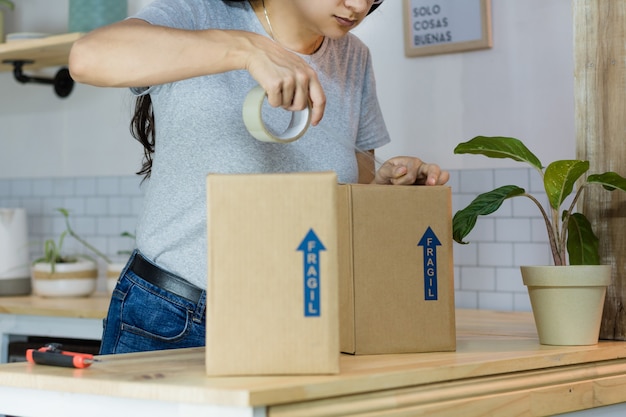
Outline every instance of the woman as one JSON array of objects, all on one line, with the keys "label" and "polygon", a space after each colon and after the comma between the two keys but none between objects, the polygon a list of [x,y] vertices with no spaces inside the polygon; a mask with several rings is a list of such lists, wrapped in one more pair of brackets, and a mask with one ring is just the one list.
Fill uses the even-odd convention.
[{"label": "woman", "polygon": [[[208,172],[233,173],[254,173],[334,170],[341,182],[372,182],[382,184],[445,184],[449,173],[413,157],[394,157],[376,170],[372,151],[390,141],[377,101],[369,49],[349,32],[381,3],[377,0],[156,0],[130,19],[94,31],[76,42],[70,54],[70,70],[75,81],[100,86],[130,87],[139,100],[133,123],[133,134],[144,144],[146,157],[141,173],[150,178],[137,231],[137,248],[114,291],[100,349],[102,354],[197,346],[204,345],[204,314],[206,279],[206,250],[205,179]],[[268,104],[291,111],[304,109],[310,102],[312,126],[302,138],[287,145],[257,142],[246,130],[240,113],[247,92],[258,84],[266,91]]]}]

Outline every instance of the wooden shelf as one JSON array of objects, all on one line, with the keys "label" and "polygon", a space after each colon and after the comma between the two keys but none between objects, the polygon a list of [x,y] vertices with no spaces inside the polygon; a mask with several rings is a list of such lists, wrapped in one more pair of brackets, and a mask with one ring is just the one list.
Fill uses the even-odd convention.
[{"label": "wooden shelf", "polygon": [[82,33],[69,33],[67,34],[55,35],[39,39],[18,40],[0,44],[0,72],[12,71],[14,67],[10,64],[4,64],[3,61],[8,60],[19,60],[32,61],[34,62],[23,66],[25,70],[39,69],[45,67],[62,66],[67,65],[70,50],[73,43],[83,35]]}]

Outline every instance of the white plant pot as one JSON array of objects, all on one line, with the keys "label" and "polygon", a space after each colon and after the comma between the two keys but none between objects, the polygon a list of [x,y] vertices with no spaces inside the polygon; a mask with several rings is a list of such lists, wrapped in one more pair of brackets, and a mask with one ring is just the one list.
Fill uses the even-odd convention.
[{"label": "white plant pot", "polygon": [[88,260],[79,260],[78,262],[70,263],[56,263],[55,270],[53,274],[51,264],[47,263],[37,263],[33,265],[31,272],[33,288],[33,292],[37,295],[44,297],[82,297],[91,295],[96,289],[98,270],[95,262]]},{"label": "white plant pot", "polygon": [[28,226],[26,210],[22,208],[0,208],[0,296],[13,296],[31,294],[31,287],[28,235]]},{"label": "white plant pot", "polygon": [[126,267],[126,262],[122,263],[116,263],[112,263],[107,265],[106,278],[106,282],[107,290],[112,293],[116,285],[122,271]]},{"label": "white plant pot", "polygon": [[598,341],[606,290],[611,281],[611,267],[606,265],[581,265],[579,266],[522,266],[521,271],[524,284],[527,286],[540,343],[546,345],[595,345]]}]

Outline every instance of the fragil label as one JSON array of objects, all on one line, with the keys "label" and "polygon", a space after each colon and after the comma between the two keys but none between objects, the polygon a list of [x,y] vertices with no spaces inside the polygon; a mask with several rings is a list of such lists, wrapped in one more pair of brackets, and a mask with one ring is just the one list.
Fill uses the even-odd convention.
[{"label": "fragil label", "polygon": [[303,252],[304,307],[304,317],[319,317],[321,314],[320,291],[320,252],[326,249],[312,228],[310,229],[296,250]]},{"label": "fragil label", "polygon": [[438,300],[437,269],[437,246],[441,246],[441,243],[432,229],[429,226],[417,245],[423,247],[424,277],[424,294],[425,300]]}]

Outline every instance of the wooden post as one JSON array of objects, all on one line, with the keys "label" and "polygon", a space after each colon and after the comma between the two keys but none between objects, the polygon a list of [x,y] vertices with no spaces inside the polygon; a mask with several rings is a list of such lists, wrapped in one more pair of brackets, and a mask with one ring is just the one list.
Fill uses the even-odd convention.
[{"label": "wooden post", "polygon": [[[626,177],[626,24],[626,1],[604,0],[572,0],[574,37],[574,65],[577,151],[578,158],[589,160],[591,165],[590,173],[614,171]],[[624,309],[626,302],[626,198],[621,191],[610,193],[600,187],[588,187],[584,193],[581,209],[589,218],[596,233],[600,239],[600,251],[602,262],[613,266],[612,283],[607,293],[600,335],[601,339],[626,340],[626,313]]]}]

